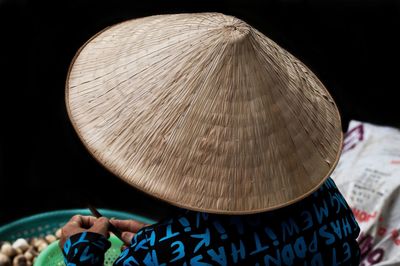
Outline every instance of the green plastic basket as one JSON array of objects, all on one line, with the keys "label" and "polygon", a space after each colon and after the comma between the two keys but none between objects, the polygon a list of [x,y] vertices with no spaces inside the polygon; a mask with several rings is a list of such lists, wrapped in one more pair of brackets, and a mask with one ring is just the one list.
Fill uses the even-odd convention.
[{"label": "green plastic basket", "polygon": [[[70,210],[62,210],[43,213],[23,218],[16,221],[0,227],[0,240],[12,242],[19,238],[43,237],[49,234],[54,234],[56,230],[63,226],[74,214],[88,215],[92,215],[88,209],[74,209]],[[154,221],[142,216],[130,213],[105,209],[99,209],[100,213],[106,217],[110,218],[113,217],[121,219],[133,219],[147,223],[154,223]]]},{"label": "green plastic basket", "polygon": [[[43,213],[24,218],[0,227],[0,240],[12,242],[19,238],[43,237],[49,234],[53,234],[67,222],[69,221],[72,216],[76,214],[87,215],[91,215],[90,211],[86,209],[73,209],[71,210],[62,210]],[[58,246],[58,241],[48,246],[36,259],[35,266],[41,266],[64,265],[61,251]],[[151,224],[156,222],[143,216],[130,213],[105,209],[98,209],[103,216],[110,218],[127,219],[132,219]],[[112,265],[112,263],[120,253],[121,241],[113,235],[110,239],[112,246],[106,254],[105,261],[106,265]]]}]

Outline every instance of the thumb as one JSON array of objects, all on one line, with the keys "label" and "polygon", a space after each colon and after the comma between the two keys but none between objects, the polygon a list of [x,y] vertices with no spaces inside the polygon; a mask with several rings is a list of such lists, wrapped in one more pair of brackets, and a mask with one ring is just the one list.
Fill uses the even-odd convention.
[{"label": "thumb", "polygon": [[132,240],[135,235],[134,233],[130,232],[123,232],[121,236],[124,243],[129,246],[130,245]]},{"label": "thumb", "polygon": [[97,233],[101,234],[107,238],[108,236],[108,231],[109,223],[108,219],[104,217],[100,217],[95,221],[93,225],[88,231],[91,232]]}]

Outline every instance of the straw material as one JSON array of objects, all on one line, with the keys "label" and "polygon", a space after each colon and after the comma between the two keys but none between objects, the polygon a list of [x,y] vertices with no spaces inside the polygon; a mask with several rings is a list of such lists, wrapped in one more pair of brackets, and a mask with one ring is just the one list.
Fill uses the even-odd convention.
[{"label": "straw material", "polygon": [[331,96],[312,72],[297,59],[261,33],[237,18],[217,13],[200,13],[152,16],[124,22],[108,28],[96,35],[79,50],[71,66],[67,80],[66,99],[70,119],[85,146],[97,160],[116,175],[135,187],[158,198],[184,208],[216,213],[239,214],[253,213],[275,209],[295,202],[314,192],[326,179],[335,166],[341,149],[342,135],[339,113]]}]

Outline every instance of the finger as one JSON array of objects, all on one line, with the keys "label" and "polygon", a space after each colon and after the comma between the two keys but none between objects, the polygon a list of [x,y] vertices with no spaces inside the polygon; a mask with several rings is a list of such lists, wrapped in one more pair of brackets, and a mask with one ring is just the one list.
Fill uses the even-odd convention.
[{"label": "finger", "polygon": [[135,236],[135,234],[131,232],[123,232],[121,235],[123,241],[126,245],[130,245],[131,242],[133,237]]},{"label": "finger", "polygon": [[68,231],[74,230],[78,228],[82,228],[82,220],[80,215],[75,215],[64,225],[63,230]]},{"label": "finger", "polygon": [[74,215],[67,224],[75,224],[79,226],[82,226],[83,220],[82,221],[82,216],[80,215]]},{"label": "finger", "polygon": [[93,225],[88,231],[97,233],[101,234],[106,237],[108,237],[108,231],[109,223],[108,219],[104,217],[100,217],[95,221]]},{"label": "finger", "polygon": [[110,223],[114,225],[117,228],[122,231],[126,231],[135,233],[141,229],[142,228],[146,226],[146,224],[133,220],[122,220],[114,219],[109,221],[111,222]]},{"label": "finger", "polygon": [[81,216],[82,223],[82,227],[87,229],[93,226],[95,222],[97,219],[96,217],[92,216]]},{"label": "finger", "polygon": [[77,227],[78,228],[69,229],[64,227],[63,229],[62,227],[62,232],[60,240],[60,242],[64,242],[70,237],[76,234],[84,232],[85,230],[81,228]]}]

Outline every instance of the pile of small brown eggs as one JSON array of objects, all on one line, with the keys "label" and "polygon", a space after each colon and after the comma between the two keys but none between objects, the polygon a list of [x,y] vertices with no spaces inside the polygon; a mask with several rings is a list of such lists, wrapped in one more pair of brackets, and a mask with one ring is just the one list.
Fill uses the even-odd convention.
[{"label": "pile of small brown eggs", "polygon": [[61,228],[54,235],[50,234],[44,237],[36,237],[28,239],[20,238],[12,243],[6,241],[4,242],[0,242],[0,266],[29,266],[33,265],[35,259],[39,254],[41,252],[46,249],[48,245],[57,240],[61,237]]}]

